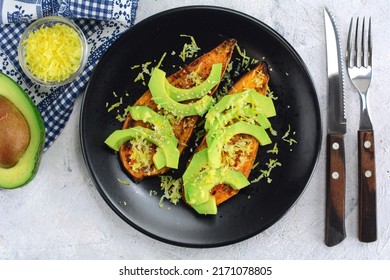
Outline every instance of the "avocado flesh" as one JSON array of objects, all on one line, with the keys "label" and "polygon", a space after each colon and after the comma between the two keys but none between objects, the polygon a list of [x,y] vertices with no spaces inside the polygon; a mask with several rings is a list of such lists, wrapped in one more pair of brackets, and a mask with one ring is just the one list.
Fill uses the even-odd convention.
[{"label": "avocado flesh", "polygon": [[217,208],[215,198],[210,193],[211,189],[216,185],[224,183],[231,185],[235,189],[240,189],[249,185],[249,182],[245,176],[241,173],[232,169],[222,168],[215,169],[211,168],[207,165],[209,161],[207,148],[196,153],[193,157],[188,167],[183,175],[184,193],[186,201],[189,204],[200,214],[217,214]]},{"label": "avocado flesh", "polygon": [[190,205],[198,205],[203,203],[207,201],[211,195],[210,192],[212,188],[219,184],[228,184],[234,189],[238,190],[243,188],[249,185],[250,183],[244,175],[240,172],[231,169],[221,168],[216,169],[208,169],[203,179],[206,181],[201,181],[201,178],[196,178],[195,180],[187,182],[185,184],[187,188],[186,196]]},{"label": "avocado flesh", "polygon": [[0,167],[0,188],[10,189],[23,186],[33,179],[38,169],[43,150],[45,138],[45,130],[43,121],[39,112],[35,105],[25,92],[12,79],[1,73],[0,74],[0,96],[4,97],[16,107],[20,112],[22,114],[28,125],[30,137],[29,139],[28,146],[24,149],[22,154],[17,161],[12,167]]},{"label": "avocado flesh", "polygon": [[249,123],[254,122],[263,128],[267,129],[271,127],[271,124],[266,116],[262,113],[257,113],[251,108],[244,108],[236,112],[236,110],[230,109],[223,114],[218,115],[213,121],[213,125],[209,129],[207,133],[206,138],[207,143],[209,143],[222,132],[227,125],[231,123],[235,120],[249,121]]},{"label": "avocado flesh", "polygon": [[170,97],[177,102],[201,98],[208,93],[219,83],[221,79],[222,69],[222,63],[216,63],[218,64],[213,64],[209,75],[206,80],[205,80],[200,84],[194,87],[190,88],[178,88],[169,83],[167,79],[165,79],[166,84],[166,88],[168,92]]},{"label": "avocado flesh", "polygon": [[210,109],[206,116],[205,126],[206,132],[212,127],[214,122],[224,111],[229,110],[234,110],[238,112],[250,105],[253,107],[254,113],[258,114],[263,113],[267,118],[271,117],[276,116],[276,111],[273,102],[271,98],[260,94],[254,90],[249,90],[233,94],[226,95],[216,104]]},{"label": "avocado flesh", "polygon": [[167,164],[167,163],[164,152],[161,148],[158,147],[155,154],[153,156],[153,162],[157,170],[158,170],[166,166]]},{"label": "avocado flesh", "polygon": [[223,164],[222,161],[222,151],[223,147],[234,135],[241,134],[246,134],[250,135],[254,137],[259,141],[260,145],[267,145],[272,142],[268,135],[263,127],[254,124],[250,124],[242,121],[239,121],[221,130],[219,134],[214,137],[208,144],[208,155],[209,161],[213,167],[219,167]]},{"label": "avocado flesh", "polygon": [[129,111],[132,118],[137,121],[142,121],[150,124],[155,128],[153,130],[139,126],[123,130],[118,130],[111,134],[105,141],[108,146],[116,151],[118,151],[122,144],[129,140],[133,139],[139,136],[158,146],[157,150],[153,157],[153,163],[158,170],[166,166],[172,168],[178,168],[178,165],[180,153],[177,147],[178,141],[174,134],[172,127],[168,120],[163,116],[146,106],[135,106],[129,107]]},{"label": "avocado flesh", "polygon": [[146,106],[134,106],[129,108],[130,115],[135,120],[143,121],[143,122],[152,124],[154,126],[154,130],[177,144],[178,141],[174,134],[173,129],[169,121],[165,117]]},{"label": "avocado flesh", "polygon": [[[105,140],[105,144],[109,146],[112,150],[118,151],[122,144],[132,139],[140,137],[154,144],[163,150],[165,156],[166,166],[168,167],[177,169],[179,160],[180,154],[179,150],[177,148],[177,144],[173,141],[171,141],[157,132],[150,129],[139,126],[115,131]],[[153,160],[160,159],[158,158],[153,158]],[[154,163],[156,166],[156,161]]]},{"label": "avocado flesh", "polygon": [[216,201],[214,196],[210,196],[209,198],[210,199],[205,202],[201,204],[192,206],[196,211],[198,214],[211,215],[216,215],[217,213],[217,208]]},{"label": "avocado flesh", "polygon": [[[169,121],[163,116],[146,106],[134,106],[129,108],[129,113],[130,111],[131,116],[134,120],[143,121],[143,122],[152,124],[154,127],[154,129],[166,138],[177,146],[178,141],[174,134],[173,129]],[[165,158],[164,150],[158,147],[156,152],[153,156],[153,162],[157,170],[161,169],[167,165],[167,161]],[[177,152],[175,151],[172,153],[177,154]]]},{"label": "avocado flesh", "polygon": [[166,88],[166,73],[157,68],[153,70],[150,80],[148,84],[149,89],[153,97],[154,102],[159,106],[170,112],[176,116],[184,117],[189,116],[199,115],[201,116],[206,113],[209,108],[213,105],[214,101],[212,97],[208,95],[205,95],[200,99],[192,103],[184,104],[176,101],[170,97],[169,93]]}]

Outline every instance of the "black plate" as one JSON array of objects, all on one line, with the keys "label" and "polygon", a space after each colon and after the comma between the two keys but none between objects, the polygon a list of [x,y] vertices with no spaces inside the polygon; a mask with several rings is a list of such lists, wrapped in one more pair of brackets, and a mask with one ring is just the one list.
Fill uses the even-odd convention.
[{"label": "black plate", "polygon": [[[307,185],[317,161],[321,143],[321,120],[318,102],[314,86],[304,63],[288,42],[265,24],[247,15],[231,10],[214,7],[195,6],[170,10],[153,16],[137,24],[129,30],[109,48],[97,66],[91,78],[83,100],[81,115],[81,140],[84,158],[98,190],[110,207],[123,219],[133,227],[154,238],[175,245],[193,247],[214,247],[235,243],[251,237],[263,231],[280,219],[298,199]],[[183,34],[192,35],[201,49],[205,52],[213,48],[227,38],[236,38],[240,47],[246,49],[248,55],[260,60],[265,59],[272,70],[270,86],[279,99],[275,102],[278,114],[272,121],[274,129],[279,132],[279,136],[274,138],[280,148],[277,156],[266,152],[270,147],[261,148],[258,157],[261,163],[251,173],[250,180],[259,176],[260,170],[265,168],[265,162],[276,157],[283,164],[272,171],[272,183],[267,183],[264,179],[252,184],[227,202],[220,205],[216,216],[201,216],[181,202],[174,206],[165,201],[163,209],[159,207],[160,189],[160,177],[147,179],[137,184],[133,183],[122,170],[117,156],[104,145],[105,138],[116,129],[120,128],[121,124],[115,120],[115,110],[108,113],[106,103],[112,104],[119,100],[113,93],[123,97],[124,104],[132,104],[145,91],[145,87],[133,82],[136,75],[131,66],[151,61],[156,64],[166,50],[167,52],[162,68],[169,72],[175,70],[167,66],[183,65],[171,51],[180,52],[184,42],[188,42],[188,38],[179,36]],[[180,164],[180,170],[168,174],[178,178],[182,174],[186,161],[190,155],[188,148]],[[291,145],[281,139],[290,125],[291,129],[290,136],[297,140],[296,144]],[[118,179],[132,183],[124,186]],[[157,191],[158,195],[150,195],[151,190]]]}]

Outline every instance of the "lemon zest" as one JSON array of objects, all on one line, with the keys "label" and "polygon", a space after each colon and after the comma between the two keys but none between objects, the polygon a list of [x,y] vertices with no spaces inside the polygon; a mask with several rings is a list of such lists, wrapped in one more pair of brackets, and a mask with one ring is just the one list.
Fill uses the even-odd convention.
[{"label": "lemon zest", "polygon": [[25,49],[25,57],[26,65],[33,75],[44,82],[53,81],[64,81],[77,71],[80,65],[82,57],[82,46],[81,41],[77,32],[67,25],[57,23],[52,26],[44,26],[32,32],[27,39],[22,42]]},{"label": "lemon zest", "polygon": [[181,193],[182,182],[182,178],[176,179],[175,180],[172,176],[164,175],[160,176],[161,182],[161,188],[164,192],[160,199],[159,204],[160,207],[163,208],[163,202],[165,199],[175,205],[180,201],[182,196]]}]

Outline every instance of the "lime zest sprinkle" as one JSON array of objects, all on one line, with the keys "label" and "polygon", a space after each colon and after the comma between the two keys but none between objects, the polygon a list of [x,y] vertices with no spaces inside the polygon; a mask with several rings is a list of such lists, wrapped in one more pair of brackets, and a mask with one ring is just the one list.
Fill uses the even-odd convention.
[{"label": "lime zest sprinkle", "polygon": [[122,96],[119,101],[111,105],[107,110],[107,112],[110,112],[116,108],[117,108],[124,103],[123,102]]},{"label": "lime zest sprinkle", "polygon": [[274,100],[278,100],[278,98],[279,97],[275,96],[274,92],[269,89],[268,84],[267,87],[267,91],[266,96],[267,96],[272,99]]},{"label": "lime zest sprinkle", "polygon": [[141,73],[140,71],[134,80],[134,82],[139,82],[140,80],[145,87],[146,85],[145,78],[145,74],[149,76],[151,75],[151,71],[148,67],[153,63],[149,61],[149,62],[144,63],[137,67],[133,68],[134,66],[130,69],[133,69],[141,67]]},{"label": "lime zest sprinkle", "polygon": [[143,170],[146,172],[150,171],[151,165],[151,156],[150,156],[152,144],[150,142],[143,138],[139,137],[136,138],[132,139],[131,138],[130,143],[132,146],[133,154],[132,152],[129,158],[129,159],[134,162],[131,166],[132,170],[134,171]]},{"label": "lime zest sprinkle", "polygon": [[276,137],[278,134],[278,132],[271,127],[270,126],[270,131],[271,135]]},{"label": "lime zest sprinkle", "polygon": [[156,196],[157,195],[157,191],[153,190],[150,190],[149,192],[149,196]]},{"label": "lime zest sprinkle", "polygon": [[256,162],[252,167],[251,169],[253,170],[254,169],[259,165],[259,162]]},{"label": "lime zest sprinkle", "polygon": [[164,52],[164,53],[160,59],[156,66],[156,68],[160,68],[160,66],[161,66],[164,59],[167,53],[168,52]]},{"label": "lime zest sprinkle", "polygon": [[248,70],[249,66],[252,64],[258,63],[258,60],[250,57],[246,54],[246,50],[245,49],[241,49],[237,43],[236,45],[237,51],[238,53],[241,57],[241,61],[240,66],[244,69]]},{"label": "lime zest sprinkle", "polygon": [[122,180],[119,178],[117,178],[117,181],[122,184],[126,185],[130,185],[130,182],[123,180]]},{"label": "lime zest sprinkle", "polygon": [[180,37],[185,37],[190,38],[191,42],[192,43],[185,43],[183,46],[183,48],[179,55],[183,62],[185,62],[186,58],[193,58],[200,49],[197,44],[193,36],[189,35],[181,34]]},{"label": "lime zest sprinkle", "polygon": [[277,144],[276,142],[271,150],[267,150],[267,153],[278,154],[279,152],[279,150],[277,146]]},{"label": "lime zest sprinkle", "polygon": [[159,176],[161,180],[161,188],[164,192],[164,193],[161,197],[159,203],[160,208],[163,208],[163,200],[167,200],[173,204],[176,205],[178,201],[180,201],[182,196],[181,192],[182,184],[182,178],[175,179],[171,176],[167,175],[161,175],[163,176]]},{"label": "lime zest sprinkle", "polygon": [[130,106],[127,106],[124,110],[124,111],[121,116],[119,113],[115,118],[117,120],[120,122],[121,122],[125,121],[129,111]]},{"label": "lime zest sprinkle", "polygon": [[271,177],[270,179],[271,171],[278,166],[282,166],[282,164],[277,160],[279,159],[269,159],[269,162],[265,165],[269,168],[266,170],[260,170],[261,174],[258,177],[251,181],[251,183],[255,183],[260,181],[261,179],[265,178],[267,179],[267,183],[271,183],[272,181]]},{"label": "lime zest sprinkle", "polygon": [[[291,127],[289,123],[288,127],[288,131],[287,129],[286,133],[280,138],[284,141],[288,143],[290,144],[288,145],[292,145],[297,143],[297,141],[291,137],[289,138],[288,138],[290,135]],[[295,135],[295,132],[293,132],[293,135]]]}]

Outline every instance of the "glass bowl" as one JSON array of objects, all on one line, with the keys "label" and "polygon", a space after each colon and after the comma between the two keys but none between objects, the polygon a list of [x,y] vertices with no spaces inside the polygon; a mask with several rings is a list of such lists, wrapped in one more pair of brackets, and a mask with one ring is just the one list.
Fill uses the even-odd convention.
[{"label": "glass bowl", "polygon": [[[18,47],[18,57],[21,67],[26,75],[35,83],[45,86],[60,86],[71,82],[81,74],[85,67],[88,57],[88,47],[86,39],[81,29],[72,21],[63,17],[57,16],[47,16],[39,19],[30,24],[26,29],[22,35]],[[27,50],[25,41],[33,34],[36,34],[36,31],[46,28],[52,28],[56,26],[63,26],[71,28],[74,32],[75,31],[80,41],[81,51],[79,62],[73,65],[73,71],[69,71],[68,75],[56,80],[57,79],[45,79],[39,78],[37,74],[32,71],[27,58]],[[49,44],[47,40],[42,40],[34,46],[36,51],[38,51],[38,55],[40,55],[39,50],[41,49],[44,54],[44,49],[51,48],[50,51],[54,51],[66,45],[64,43],[60,45],[56,39],[52,38]],[[66,62],[62,62],[63,66],[70,63]],[[56,61],[57,65],[61,65],[61,62]],[[46,58],[42,60],[48,62]],[[49,66],[47,69],[51,69]],[[65,61],[72,60],[70,59]],[[46,45],[51,44],[53,45]]]}]

